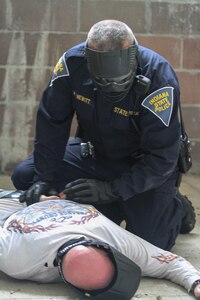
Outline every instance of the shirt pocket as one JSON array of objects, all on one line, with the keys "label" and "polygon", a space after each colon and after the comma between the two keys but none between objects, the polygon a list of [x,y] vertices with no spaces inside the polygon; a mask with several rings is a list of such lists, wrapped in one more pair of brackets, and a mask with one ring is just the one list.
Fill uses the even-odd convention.
[{"label": "shirt pocket", "polygon": [[122,108],[114,107],[113,112],[111,118],[111,126],[116,129],[128,131],[130,131],[132,130],[131,119],[132,116],[130,116],[129,111]]}]

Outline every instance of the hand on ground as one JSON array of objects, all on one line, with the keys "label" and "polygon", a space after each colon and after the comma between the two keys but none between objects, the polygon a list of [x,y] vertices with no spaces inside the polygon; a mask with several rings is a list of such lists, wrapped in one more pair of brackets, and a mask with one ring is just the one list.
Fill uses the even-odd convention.
[{"label": "hand on ground", "polygon": [[200,284],[199,284],[195,287],[194,292],[194,296],[198,299],[200,299]]}]

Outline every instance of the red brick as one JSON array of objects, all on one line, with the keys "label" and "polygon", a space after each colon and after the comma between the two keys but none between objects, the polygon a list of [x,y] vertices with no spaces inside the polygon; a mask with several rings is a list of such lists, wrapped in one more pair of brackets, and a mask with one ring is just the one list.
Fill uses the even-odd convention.
[{"label": "red brick", "polygon": [[3,33],[4,32],[0,33],[0,44],[1,50],[0,61],[0,65],[6,65],[7,63],[9,51],[13,51],[12,50],[10,47],[11,40],[12,36],[12,33],[7,33],[9,32]]},{"label": "red brick", "polygon": [[182,106],[182,111],[185,127],[191,139],[198,139],[200,131],[200,107],[188,107]]},{"label": "red brick", "polygon": [[177,38],[173,37],[149,36],[137,36],[138,40],[138,42],[142,45],[155,51],[166,58],[174,68],[178,68],[180,67],[181,59],[181,40]]},{"label": "red brick", "polygon": [[40,33],[25,33],[24,36],[24,42],[26,58],[26,65],[31,65],[29,66],[36,65],[45,65],[46,62],[44,58],[46,57],[45,53],[45,47],[43,47],[43,54],[41,50],[42,47],[40,46],[41,44],[46,42],[45,39],[43,41],[43,35]]},{"label": "red brick", "polygon": [[[23,65],[32,66],[32,65],[40,67],[47,66],[54,66],[57,61],[62,54],[68,49],[76,44],[85,40],[86,38],[86,34],[48,34],[50,35],[39,33],[25,33],[19,32],[12,35],[12,48],[11,55],[9,55],[9,59],[3,57],[8,56],[8,50],[5,46],[6,50],[1,52],[6,54],[1,56],[2,58],[5,63],[13,65]],[[0,56],[0,62],[1,58]]]},{"label": "red brick", "polygon": [[156,1],[151,4],[152,16],[152,33],[173,34],[199,34],[200,30],[200,4],[182,3],[165,2],[161,3]]},{"label": "red brick", "polygon": [[6,107],[4,103],[3,105],[0,101],[0,138],[2,136],[3,132],[2,130],[4,117]]},{"label": "red brick", "polygon": [[40,69],[33,68],[35,69],[31,69],[11,68],[13,69],[8,72],[9,90],[9,101],[21,101],[33,103],[39,100],[41,96],[42,92],[46,86],[50,78],[50,74],[49,70]]},{"label": "red brick", "polygon": [[27,34],[23,32],[3,32],[1,33],[0,34],[1,48],[0,63],[2,65],[27,65],[34,64],[34,60],[36,51],[37,50],[37,46],[41,39],[39,34]]},{"label": "red brick", "polygon": [[6,11],[5,2],[7,0],[0,0],[0,29],[5,29],[6,27],[5,14],[6,16],[5,11]]},{"label": "red brick", "polygon": [[200,39],[194,38],[184,39],[183,56],[183,67],[189,69],[200,69]]},{"label": "red brick", "polygon": [[192,160],[193,164],[192,162],[192,167],[190,172],[193,173],[200,174],[200,142],[198,141],[192,141],[191,146]]},{"label": "red brick", "polygon": [[77,31],[78,10],[78,0],[50,0],[50,4],[51,14],[49,20],[49,31],[62,31],[64,32]]},{"label": "red brick", "polygon": [[[6,130],[3,131],[3,136],[11,138],[16,136],[20,138],[25,137],[27,133],[27,128],[28,128],[30,124],[32,107],[24,104],[20,104],[12,103],[12,105],[6,105],[2,119],[2,123],[6,124]],[[10,120],[10,122],[7,121]]]},{"label": "red brick", "polygon": [[14,68],[11,69],[13,70],[8,71],[8,80],[10,84],[9,89],[9,100],[12,101],[19,101],[24,100],[22,101],[27,101],[28,89],[28,84],[26,81],[26,70],[22,69]]},{"label": "red brick", "polygon": [[7,88],[6,82],[7,84],[6,75],[6,70],[2,68],[0,68],[0,103],[5,102],[6,100],[7,89],[6,86]]},{"label": "red brick", "polygon": [[86,38],[86,34],[55,34],[51,33],[53,34],[49,34],[48,42],[49,46],[48,55],[48,65],[53,66],[55,65],[62,54],[68,50],[68,49],[77,44],[84,41]]},{"label": "red brick", "polygon": [[145,32],[145,13],[146,11],[145,6],[145,2],[139,1],[116,1],[109,0],[111,1],[101,0],[81,0],[80,21],[80,31],[88,31],[93,24],[104,19],[116,19],[124,22],[131,27],[134,32],[138,32],[142,33]]},{"label": "red brick", "polygon": [[177,74],[179,79],[181,91],[181,100],[183,103],[196,104],[200,104],[199,90],[200,76],[200,71],[199,73],[193,72],[188,72],[190,71],[186,72],[177,72]]},{"label": "red brick", "polygon": [[37,31],[41,31],[45,30],[50,31],[77,31],[77,0],[48,0],[50,1],[42,0],[36,0],[32,1],[22,0],[14,1],[16,0],[10,0],[12,4],[12,16],[11,29],[18,30],[22,30],[31,31],[29,30]]}]

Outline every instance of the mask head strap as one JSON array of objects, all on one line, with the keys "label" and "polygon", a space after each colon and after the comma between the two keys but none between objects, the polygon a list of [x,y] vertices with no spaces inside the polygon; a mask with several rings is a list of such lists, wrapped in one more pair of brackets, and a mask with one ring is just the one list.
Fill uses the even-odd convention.
[{"label": "mask head strap", "polygon": [[[95,240],[85,240],[84,237],[76,240],[72,240],[64,244],[58,251],[56,259],[60,275],[64,282],[73,288],[77,292],[83,296],[88,297],[88,299],[103,300],[130,300],[133,296],[138,288],[141,276],[141,271],[139,267],[133,262],[114,248],[103,242]],[[91,291],[86,291],[82,289],[78,288],[66,281],[63,275],[62,268],[62,257],[71,249],[78,245],[93,246],[106,251],[107,252],[115,267],[115,274],[113,280],[109,286],[103,289]]]}]

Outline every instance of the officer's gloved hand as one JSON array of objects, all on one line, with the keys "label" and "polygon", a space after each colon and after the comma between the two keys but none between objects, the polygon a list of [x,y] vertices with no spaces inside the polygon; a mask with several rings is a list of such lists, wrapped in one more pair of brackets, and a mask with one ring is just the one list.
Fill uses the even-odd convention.
[{"label": "officer's gloved hand", "polygon": [[66,185],[64,191],[63,191],[66,196],[66,199],[72,200],[76,202],[83,203],[96,203],[101,204],[110,203],[121,199],[121,198],[114,189],[111,182],[105,182],[93,179],[78,179]]},{"label": "officer's gloved hand", "polygon": [[47,196],[54,195],[58,195],[57,191],[52,188],[51,184],[46,182],[41,181],[37,181],[39,182],[36,182],[26,191],[20,196],[19,200],[21,203],[26,202],[28,206],[34,203],[39,202],[41,195],[45,195]]}]

